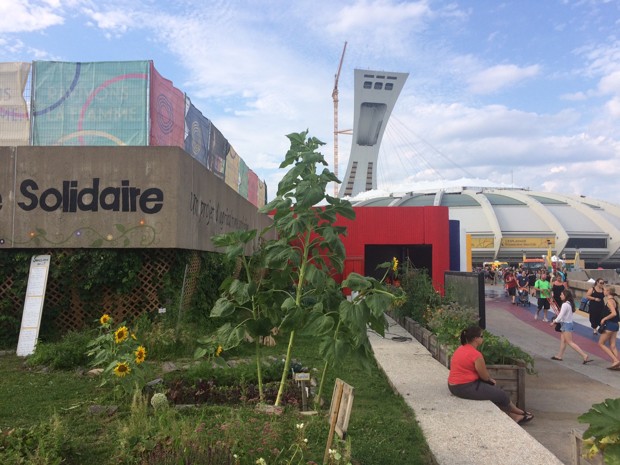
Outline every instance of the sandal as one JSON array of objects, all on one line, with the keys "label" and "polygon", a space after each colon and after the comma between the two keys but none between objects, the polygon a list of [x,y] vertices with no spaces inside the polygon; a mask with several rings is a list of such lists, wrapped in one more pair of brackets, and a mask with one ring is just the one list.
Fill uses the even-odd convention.
[{"label": "sandal", "polygon": [[522,419],[516,422],[519,424],[523,424],[528,422],[532,420],[534,417],[533,415],[527,412],[526,412]]},{"label": "sandal", "polygon": [[560,358],[559,358],[555,356],[552,356],[551,358],[552,360],[561,361],[564,359]]},{"label": "sandal", "polygon": [[591,362],[593,362],[593,360],[588,358],[584,359],[586,360],[583,360],[582,364],[586,365],[587,364]]}]

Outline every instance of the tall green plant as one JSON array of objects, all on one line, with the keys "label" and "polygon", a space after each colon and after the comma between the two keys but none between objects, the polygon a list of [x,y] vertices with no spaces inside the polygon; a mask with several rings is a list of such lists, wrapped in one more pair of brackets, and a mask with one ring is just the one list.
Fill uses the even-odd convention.
[{"label": "tall green plant", "polygon": [[[291,145],[280,168],[290,168],[279,183],[275,199],[262,208],[260,212],[273,214],[273,225],[258,236],[256,231],[235,232],[215,237],[213,242],[224,249],[230,258],[237,256],[242,266],[240,276],[227,279],[221,287],[222,295],[210,314],[216,317],[238,315],[234,322],[223,325],[218,332],[225,343],[225,348],[238,344],[247,333],[253,338],[269,338],[278,333],[288,334],[288,345],[276,405],[280,404],[289,370],[296,333],[311,334],[321,340],[320,351],[327,367],[351,352],[366,357],[371,352],[366,333],[368,325],[383,335],[384,327],[383,312],[390,306],[395,296],[386,290],[382,282],[352,273],[340,287],[333,276],[342,272],[346,255],[340,236],[346,234],[346,229],[335,224],[338,217],[353,219],[355,215],[350,202],[325,194],[329,182],[339,182],[335,175],[326,168],[327,164],[322,154],[317,151],[323,143],[315,138],[307,136],[307,131],[288,135]],[[343,294],[343,286],[356,293],[356,298],[348,301]],[[257,342],[257,367],[260,381],[260,347]],[[276,238],[268,240],[268,234],[274,234]],[[256,247],[246,256],[253,243]]]},{"label": "tall green plant", "polygon": [[[260,401],[264,401],[264,394],[262,378],[261,341],[270,336],[280,320],[279,311],[274,304],[279,295],[273,292],[273,285],[267,281],[267,265],[264,251],[259,248],[246,257],[247,250],[251,248],[257,236],[257,230],[237,231],[212,237],[214,245],[224,249],[226,256],[231,259],[236,259],[238,263],[238,272],[224,281],[220,287],[222,294],[215,304],[211,312],[212,317],[227,319],[214,335],[202,340],[202,343],[217,342],[222,344],[225,351],[238,345],[247,337],[255,343],[256,366]],[[203,355],[201,350],[197,355]]]}]

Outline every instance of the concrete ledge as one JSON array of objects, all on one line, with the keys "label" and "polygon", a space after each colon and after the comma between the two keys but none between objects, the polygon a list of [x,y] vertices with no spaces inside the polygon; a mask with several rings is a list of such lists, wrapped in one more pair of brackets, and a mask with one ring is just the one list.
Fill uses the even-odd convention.
[{"label": "concrete ledge", "polygon": [[[369,338],[378,365],[385,373],[395,391],[401,395],[414,412],[435,460],[438,465],[478,465],[482,464],[523,465],[563,465],[558,459],[520,426],[489,401],[473,401],[461,399],[451,395],[447,386],[448,369],[432,357],[426,349],[393,320],[387,316],[390,326],[384,339],[371,331]],[[396,342],[392,337],[410,338],[405,342]]]}]

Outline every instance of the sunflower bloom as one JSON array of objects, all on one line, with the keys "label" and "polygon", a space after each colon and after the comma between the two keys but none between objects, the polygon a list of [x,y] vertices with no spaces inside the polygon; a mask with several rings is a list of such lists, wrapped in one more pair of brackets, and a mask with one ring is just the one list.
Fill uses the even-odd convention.
[{"label": "sunflower bloom", "polygon": [[140,364],[144,362],[146,355],[146,351],[145,347],[141,346],[140,346],[136,349],[135,354],[135,360],[137,364]]},{"label": "sunflower bloom", "polygon": [[398,259],[395,257],[393,257],[392,264],[392,269],[395,273],[397,271],[399,263]]},{"label": "sunflower bloom", "polygon": [[137,336],[136,338],[135,332],[134,334],[132,331],[131,336],[132,339],[137,341]]},{"label": "sunflower bloom", "polygon": [[130,373],[131,372],[131,368],[129,366],[126,362],[119,362],[114,369],[114,374],[119,377],[123,377]]},{"label": "sunflower bloom", "polygon": [[106,326],[110,321],[110,315],[106,313],[102,315],[99,321],[102,326]]},{"label": "sunflower bloom", "polygon": [[219,344],[216,350],[215,355],[217,357],[219,357],[223,350],[222,346],[220,345]]},{"label": "sunflower bloom", "polygon": [[127,327],[123,326],[119,328],[118,328],[115,333],[114,335],[115,341],[117,344],[122,342],[128,338],[129,334]]}]

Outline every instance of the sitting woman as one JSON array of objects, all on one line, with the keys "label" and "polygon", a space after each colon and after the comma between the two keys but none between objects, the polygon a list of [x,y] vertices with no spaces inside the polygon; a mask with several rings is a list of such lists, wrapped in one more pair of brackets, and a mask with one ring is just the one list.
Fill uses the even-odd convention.
[{"label": "sitting woman", "polygon": [[455,351],[451,360],[448,386],[451,393],[457,397],[474,400],[490,400],[519,424],[525,423],[534,418],[532,414],[516,407],[505,392],[495,385],[495,380],[490,377],[482,354],[478,351],[478,347],[483,343],[483,330],[477,326],[472,326],[462,331],[460,336],[461,346]]}]

